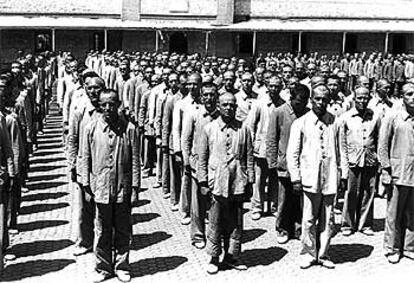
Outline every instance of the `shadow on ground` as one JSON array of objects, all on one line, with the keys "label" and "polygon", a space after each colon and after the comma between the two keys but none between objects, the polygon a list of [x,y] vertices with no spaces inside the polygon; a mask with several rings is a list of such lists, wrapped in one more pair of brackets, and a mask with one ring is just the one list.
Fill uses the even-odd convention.
[{"label": "shadow on ground", "polygon": [[133,225],[138,224],[136,223],[141,223],[150,221],[156,218],[160,217],[160,214],[156,213],[136,213],[132,215],[132,221]]},{"label": "shadow on ground", "polygon": [[266,266],[264,265],[269,265],[277,261],[279,261],[287,254],[287,250],[283,248],[277,247],[269,247],[271,248],[263,249],[255,249],[243,251],[241,255],[241,260],[242,258],[244,265],[245,263],[248,267],[252,267],[261,265]]},{"label": "shadow on ground", "polygon": [[74,244],[72,241],[65,239],[63,240],[55,240],[33,241],[35,242],[17,244],[13,245],[11,249],[11,253],[15,254],[18,258],[25,257],[34,256],[47,253],[53,252],[64,249]]},{"label": "shadow on ground", "polygon": [[43,190],[56,188],[68,184],[65,182],[50,182],[46,183],[42,182],[38,182],[38,183],[30,185],[28,185],[29,190],[34,190],[32,191],[39,190]]},{"label": "shadow on ground", "polygon": [[[24,201],[28,202],[29,201],[36,201],[52,199],[59,199],[69,194],[66,192],[56,192],[54,193],[37,193],[23,196],[21,200]],[[34,189],[32,186],[31,189]]]},{"label": "shadow on ground", "polygon": [[133,237],[131,249],[134,250],[139,250],[158,243],[168,239],[172,237],[172,235],[165,232],[153,232],[155,233],[146,234],[142,234],[134,235]]},{"label": "shadow on ground", "polygon": [[248,230],[244,230],[243,233],[242,239],[242,243],[246,243],[254,240],[258,238],[265,233],[266,233],[266,230],[262,229],[252,229]]},{"label": "shadow on ground", "polygon": [[43,183],[44,181],[48,181],[58,179],[67,175],[63,174],[52,174],[50,175],[41,175],[33,176],[29,177],[29,181],[32,185],[36,185],[36,182]]},{"label": "shadow on ground", "polygon": [[59,226],[68,224],[69,222],[65,220],[37,220],[39,221],[35,221],[27,223],[21,223],[17,225],[17,229],[22,232],[32,231],[34,230],[47,228]]},{"label": "shadow on ground", "polygon": [[[44,275],[48,273],[55,272],[60,270],[71,264],[75,263],[75,260],[63,259],[56,259],[54,260],[36,260],[19,263],[13,264],[6,267],[2,276],[0,277],[2,281],[16,281],[21,280],[25,278]],[[41,283],[41,280],[37,281]]]},{"label": "shadow on ground", "polygon": [[360,259],[368,257],[372,252],[374,248],[370,245],[358,244],[339,244],[335,245],[331,245],[329,251],[330,256],[332,261],[339,264],[349,262],[355,262]]},{"label": "shadow on ground", "polygon": [[171,256],[169,257],[157,257],[145,259],[139,261],[131,264],[131,266],[133,277],[141,277],[147,275],[152,275],[161,272],[163,272],[175,269],[179,266],[188,261],[187,257],[177,256]]},{"label": "shadow on ground", "polygon": [[69,204],[65,202],[64,203],[38,204],[26,206],[21,207],[20,211],[19,212],[20,215],[44,212],[62,208],[69,206]]}]

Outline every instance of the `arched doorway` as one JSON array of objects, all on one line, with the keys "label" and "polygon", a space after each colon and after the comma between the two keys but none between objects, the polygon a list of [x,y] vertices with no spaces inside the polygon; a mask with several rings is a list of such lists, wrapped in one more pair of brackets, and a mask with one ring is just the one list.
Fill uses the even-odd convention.
[{"label": "arched doorway", "polygon": [[169,50],[171,53],[174,52],[181,54],[187,53],[188,51],[188,47],[187,36],[182,32],[176,32],[172,33],[169,39]]}]

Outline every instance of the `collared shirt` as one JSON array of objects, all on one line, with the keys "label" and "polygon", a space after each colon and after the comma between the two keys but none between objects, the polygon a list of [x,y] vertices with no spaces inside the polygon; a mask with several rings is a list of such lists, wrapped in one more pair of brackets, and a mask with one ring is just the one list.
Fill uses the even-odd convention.
[{"label": "collared shirt", "polygon": [[15,174],[17,175],[21,173],[25,170],[23,165],[25,161],[25,144],[22,138],[20,127],[18,119],[17,114],[6,109],[3,114],[5,117],[7,129],[9,134],[11,147],[13,152]]},{"label": "collared shirt", "polygon": [[267,152],[266,143],[266,138],[268,129],[270,113],[285,103],[285,100],[279,97],[275,104],[269,97],[267,100],[258,100],[253,103],[252,108],[246,120],[246,124],[249,128],[252,134],[252,138],[254,147],[254,156],[258,158],[266,158],[266,150]]},{"label": "collared shirt", "polygon": [[398,111],[392,111],[383,119],[380,131],[378,147],[378,157],[382,168],[391,168],[391,174],[394,184],[404,186],[414,187],[414,117],[409,114],[404,106]]},{"label": "collared shirt", "polygon": [[152,88],[148,100],[148,115],[149,123],[154,129],[157,133],[158,128],[157,130],[155,122],[157,111],[157,105],[158,97],[161,96],[161,99],[165,98],[165,91],[167,87],[165,83],[163,81],[162,83]]},{"label": "collared shirt", "polygon": [[[99,116],[97,109],[93,106],[88,98],[83,106],[78,107],[70,118],[69,122],[68,145],[68,163],[70,169],[77,168],[78,170],[77,175],[81,177],[79,169],[80,164],[83,154],[82,152],[83,148],[83,144],[85,140],[85,129],[88,124]],[[80,179],[77,181],[82,184],[82,180]]]},{"label": "collared shirt", "polygon": [[164,109],[163,119],[162,136],[162,146],[169,148],[172,152],[173,150],[173,137],[172,128],[173,114],[175,107],[176,103],[183,98],[182,92],[178,91],[178,92],[174,94],[170,93],[167,97]]},{"label": "collared shirt", "polygon": [[[269,116],[269,121],[267,134],[266,139],[266,155],[267,161],[269,168],[277,168],[278,176],[283,177],[289,177],[289,173],[287,168],[286,159],[286,152],[289,140],[290,134],[291,126],[294,120],[301,116],[296,114],[291,106],[290,102],[287,102],[281,106],[277,108],[273,108]],[[307,107],[302,115],[309,111]]]},{"label": "collared shirt", "polygon": [[226,198],[233,195],[239,195],[244,194],[246,185],[255,181],[253,151],[250,131],[241,121],[234,120],[227,124],[219,117],[205,126],[201,136],[197,174],[199,182],[207,182],[214,195]]},{"label": "collared shirt", "polygon": [[373,79],[375,76],[375,68],[376,66],[374,61],[368,60],[367,61],[364,66],[364,75],[370,79]]},{"label": "collared shirt", "polygon": [[190,165],[195,171],[197,168],[199,147],[200,145],[201,136],[204,126],[218,117],[218,111],[216,110],[211,113],[207,111],[205,107],[200,107],[198,110],[190,113],[184,118],[183,123],[182,139],[181,140],[182,144],[181,148],[182,148],[183,159],[184,165]]},{"label": "collared shirt", "polygon": [[339,117],[351,108],[348,107],[350,106],[345,100],[345,95],[341,93],[338,93],[338,95],[337,99],[331,99],[327,107],[327,111],[334,115],[334,116]]},{"label": "collared shirt", "polygon": [[339,134],[341,161],[341,178],[347,179],[348,177],[349,168],[360,167],[358,168],[369,167],[373,167],[377,166],[377,144],[380,124],[380,120],[371,109],[367,109],[364,118],[360,116],[356,108],[353,108],[346,112],[342,117],[339,128]]},{"label": "collared shirt", "polygon": [[289,143],[287,149],[287,164],[292,182],[300,182],[303,186],[304,191],[312,193],[321,193],[325,195],[336,194],[339,180],[339,160],[338,142],[337,138],[338,134],[338,126],[335,120],[335,116],[327,111],[322,117],[318,117],[313,111],[309,112],[296,120],[292,123]]},{"label": "collared shirt", "polygon": [[394,106],[394,105],[390,100],[390,103],[386,103],[383,99],[379,98],[377,95],[373,97],[368,104],[368,108],[372,109],[377,116],[381,119],[389,112],[391,111],[391,110]]},{"label": "collared shirt", "polygon": [[267,92],[268,92],[267,88],[265,84],[260,85],[256,82],[253,86],[253,90],[256,94],[257,92],[257,99],[259,100],[264,98],[265,100],[266,96]]},{"label": "collared shirt", "polygon": [[183,121],[186,115],[190,113],[199,109],[201,105],[194,100],[192,96],[189,94],[182,99],[176,102],[173,113],[172,125],[173,145],[173,149],[174,153],[182,152],[181,144]]},{"label": "collared shirt", "polygon": [[163,119],[162,119],[164,111],[165,104],[168,93],[170,90],[165,87],[164,89],[160,90],[160,91],[157,96],[156,101],[155,115],[154,122],[155,133],[156,137],[161,137],[162,133],[163,122],[162,124]]},{"label": "collared shirt", "polygon": [[238,106],[236,112],[236,119],[242,122],[244,122],[246,119],[254,101],[256,101],[257,97],[257,93],[253,92],[249,95],[245,93],[244,89],[240,89],[240,91],[235,94],[237,106]]},{"label": "collared shirt", "polygon": [[101,116],[87,125],[85,132],[85,141],[83,144],[83,155],[81,167],[82,181],[85,186],[90,186],[95,202],[106,204],[113,202],[121,203],[130,200],[132,186],[139,187],[140,181],[139,142],[138,134],[133,124],[127,121],[121,116],[112,128]]},{"label": "collared shirt", "polygon": [[149,105],[149,97],[151,92],[151,88],[147,88],[143,93],[143,94],[140,100],[140,105],[138,121],[139,127],[144,128],[144,132],[143,134],[147,136],[154,136],[155,134],[154,126],[149,123],[149,109],[148,111]]}]

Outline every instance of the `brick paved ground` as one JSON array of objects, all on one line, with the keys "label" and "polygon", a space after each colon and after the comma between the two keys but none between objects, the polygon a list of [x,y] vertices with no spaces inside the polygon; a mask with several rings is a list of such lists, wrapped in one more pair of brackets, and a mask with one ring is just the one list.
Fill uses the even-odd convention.
[{"label": "brick paved ground", "polygon": [[[389,265],[382,254],[382,248],[385,204],[383,200],[377,199],[375,203],[375,236],[369,237],[358,234],[348,238],[338,235],[332,239],[331,257],[338,267],[334,270],[327,270],[317,266],[307,270],[299,270],[297,259],[300,247],[299,241],[293,241],[285,245],[278,245],[275,240],[274,217],[266,217],[256,222],[251,221],[249,213],[245,213],[245,226],[242,258],[249,267],[248,271],[242,272],[227,270],[213,276],[206,275],[205,264],[208,258],[203,250],[197,250],[189,244],[189,226],[182,226],[179,222],[179,214],[170,211],[167,200],[162,199],[161,189],[152,189],[150,180],[143,180],[144,191],[141,195],[140,206],[133,210],[133,245],[130,259],[134,277],[133,282],[206,282],[212,280],[216,282],[251,282],[255,280],[293,282],[381,282],[406,278],[414,278],[413,262],[404,258],[399,265]],[[49,116],[44,136],[39,137],[39,150],[32,159],[32,170],[29,183],[30,192],[24,195],[19,224],[20,233],[12,239],[13,246],[12,251],[18,257],[14,262],[8,263],[0,282],[90,282],[94,260],[92,253],[76,258],[72,254],[72,245],[76,237],[75,213],[76,201],[66,182],[65,159],[61,144],[61,117]],[[117,282],[116,278],[107,282]]]}]

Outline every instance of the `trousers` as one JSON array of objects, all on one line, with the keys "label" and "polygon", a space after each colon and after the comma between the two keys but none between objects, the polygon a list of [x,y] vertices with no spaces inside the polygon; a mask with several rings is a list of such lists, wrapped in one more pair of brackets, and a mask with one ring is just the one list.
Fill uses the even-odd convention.
[{"label": "trousers", "polygon": [[241,251],[241,241],[243,226],[242,206],[243,202],[232,196],[225,198],[213,195],[211,205],[209,212],[209,222],[207,230],[207,240],[206,247],[208,255],[212,257],[219,257],[224,249],[224,254],[235,258],[239,258]]},{"label": "trousers", "polygon": [[302,230],[302,249],[301,254],[304,255],[306,254],[311,256],[316,259],[328,257],[328,253],[331,237],[331,217],[335,195],[334,194],[328,195],[324,195],[320,193],[316,193],[304,192],[303,197],[303,207]]},{"label": "trousers", "polygon": [[92,247],[94,242],[94,222],[96,209],[95,208],[95,203],[93,199],[83,190],[80,184],[76,183],[72,183],[76,190],[76,195],[78,199],[78,205],[79,203],[78,212],[78,234],[77,245],[88,248]]},{"label": "trousers", "polygon": [[[112,203],[106,204],[96,203],[96,240],[94,249],[96,260],[96,265],[95,269],[99,272],[105,273],[109,275],[117,270],[130,271],[129,257],[132,229],[130,217],[131,215],[131,207],[129,202],[119,203]],[[113,247],[115,251],[115,255],[112,254]]]},{"label": "trousers", "polygon": [[271,210],[273,211],[268,211],[269,213],[277,210],[277,196],[278,198],[277,189],[278,185],[277,180],[277,176],[276,172],[272,172],[269,168],[266,159],[262,158],[255,158],[255,178],[256,182],[253,186],[253,195],[251,201],[252,208],[252,212],[263,212],[263,208],[265,199],[265,194],[266,182],[268,179],[268,199],[271,203]]},{"label": "trousers", "polygon": [[400,186],[396,185],[388,188],[387,197],[387,207],[385,223],[384,242],[385,255],[400,254],[404,252],[409,253],[414,253],[414,187]]},{"label": "trousers", "polygon": [[376,176],[376,167],[366,167],[362,168],[349,168],[348,187],[345,193],[344,201],[344,205],[342,213],[342,229],[350,229],[354,231],[360,231],[364,228],[372,228],[373,220],[373,208],[375,192]]}]

